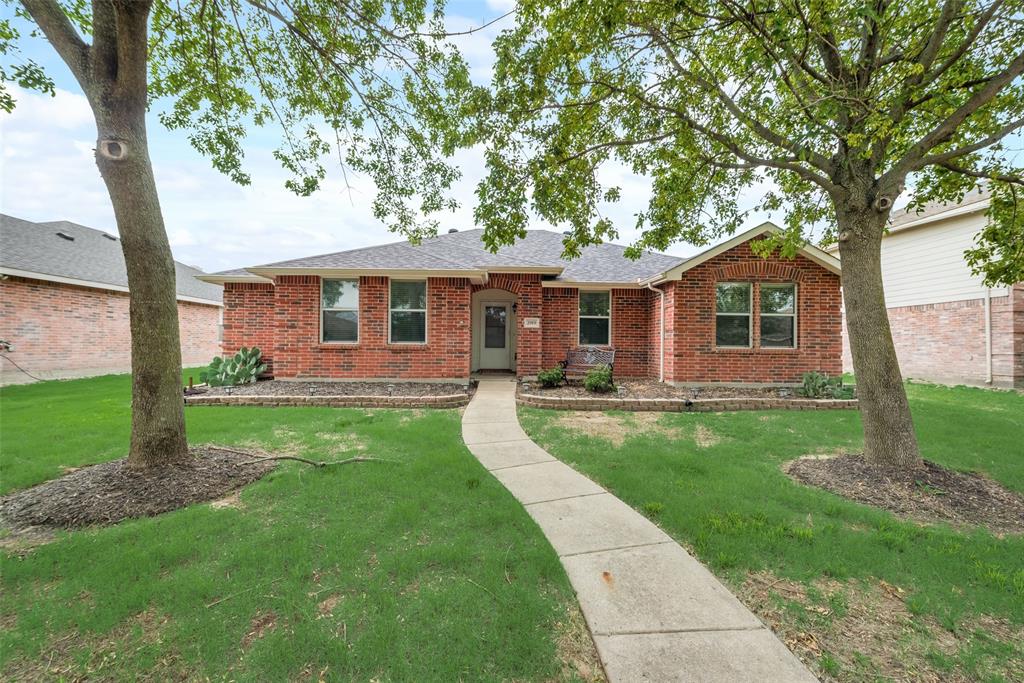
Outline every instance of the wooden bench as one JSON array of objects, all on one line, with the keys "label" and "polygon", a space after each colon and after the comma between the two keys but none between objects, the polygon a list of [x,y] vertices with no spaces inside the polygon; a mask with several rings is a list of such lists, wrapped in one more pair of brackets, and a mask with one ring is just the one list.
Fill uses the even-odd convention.
[{"label": "wooden bench", "polygon": [[615,349],[592,347],[575,347],[568,350],[566,359],[559,362],[567,380],[581,378],[590,370],[599,365],[605,365],[613,369],[615,354]]}]

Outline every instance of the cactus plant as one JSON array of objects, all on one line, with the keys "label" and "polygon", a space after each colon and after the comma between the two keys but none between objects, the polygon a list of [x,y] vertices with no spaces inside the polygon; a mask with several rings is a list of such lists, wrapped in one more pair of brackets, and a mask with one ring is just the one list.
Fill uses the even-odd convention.
[{"label": "cactus plant", "polygon": [[260,362],[262,354],[258,347],[243,347],[231,357],[215,357],[207,368],[200,373],[200,380],[212,386],[235,386],[255,382],[258,376],[267,370],[267,365]]}]

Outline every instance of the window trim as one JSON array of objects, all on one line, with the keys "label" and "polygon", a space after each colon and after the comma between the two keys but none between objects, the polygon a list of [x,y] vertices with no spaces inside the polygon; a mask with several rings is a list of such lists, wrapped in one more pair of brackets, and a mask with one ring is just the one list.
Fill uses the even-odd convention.
[{"label": "window trim", "polygon": [[[388,278],[388,345],[413,346],[426,346],[429,341],[429,302],[430,290],[428,278]],[[422,312],[424,315],[424,337],[423,341],[397,341],[393,340],[392,331],[392,314],[395,310],[409,312]],[[392,309],[392,284],[395,282],[422,282],[424,285],[424,309]]]},{"label": "window trim", "polygon": [[[759,283],[759,327],[758,344],[760,348],[771,349],[795,349],[799,347],[798,338],[799,285],[795,282],[773,282],[771,283]],[[793,320],[793,344],[790,346],[766,346],[761,342],[761,336],[760,319],[764,317],[791,317]],[[761,310],[760,290],[765,287],[770,288],[793,287],[793,313],[766,313]]]},{"label": "window trim", "polygon": [[[577,341],[577,346],[587,348],[612,347],[612,315],[613,311],[612,298],[612,291],[609,289],[579,289],[577,296],[577,333],[576,337]],[[580,322],[583,318],[590,319],[606,319],[608,322],[608,341],[602,344],[585,344],[581,341],[580,336],[581,331]],[[583,293],[603,293],[607,295],[608,299],[608,315],[604,316],[582,315],[580,311],[580,304]]]},{"label": "window trim", "polygon": [[[319,338],[320,344],[341,345],[356,345],[360,343],[361,337],[361,283],[359,277],[351,278],[330,278],[320,277],[320,297],[319,302],[320,306],[319,317],[320,334]],[[323,315],[324,311],[354,311],[357,313],[356,326],[357,335],[355,341],[330,341],[324,339],[324,320]],[[323,303],[323,292],[324,282],[328,280],[353,281],[356,283],[357,296],[357,308],[346,307],[330,308],[324,308]]]},{"label": "window trim", "polygon": [[[750,349],[754,348],[753,339],[753,320],[754,316],[753,305],[753,295],[754,287],[753,282],[722,281],[720,282],[715,282],[713,293],[715,295],[713,304],[715,319],[715,327],[713,332],[716,349]],[[745,345],[719,345],[717,342],[717,320],[719,316],[746,316],[748,319],[748,343]],[[748,288],[748,313],[721,313],[717,311],[717,291],[718,287],[724,285],[746,285]]]}]

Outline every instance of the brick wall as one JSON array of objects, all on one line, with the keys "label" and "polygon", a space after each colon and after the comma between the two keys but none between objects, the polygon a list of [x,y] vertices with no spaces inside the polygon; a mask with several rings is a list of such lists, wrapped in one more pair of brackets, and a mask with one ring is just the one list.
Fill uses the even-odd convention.
[{"label": "brick wall", "polygon": [[[985,329],[985,299],[977,299],[890,308],[888,314],[901,371],[904,377],[950,384],[985,385],[988,377]],[[991,297],[992,367],[992,385],[1004,387],[1024,387],[1024,282],[1010,288],[1010,295]],[[847,331],[844,326],[843,363],[846,370],[853,371]]]},{"label": "brick wall", "polygon": [[[0,337],[14,344],[14,351],[6,355],[30,372],[43,378],[62,378],[128,372],[131,364],[129,314],[129,298],[127,293],[14,277],[0,281]],[[184,366],[206,365],[218,352],[219,307],[179,301],[178,310]],[[5,361],[0,361],[0,382],[22,382],[29,378]]]},{"label": "brick wall", "polygon": [[[670,284],[671,331],[666,344],[666,380],[680,382],[722,382],[757,383],[799,382],[803,373],[809,371],[841,372],[841,325],[839,277],[800,255],[791,260],[773,256],[764,260],[751,252],[748,241],[684,273],[681,280]],[[715,286],[716,282],[750,282],[753,286],[753,320],[752,349],[720,349],[715,347]],[[798,284],[797,323],[797,349],[760,348],[759,336],[759,283],[791,283]]]},{"label": "brick wall", "polygon": [[222,352],[226,355],[235,353],[242,347],[258,346],[261,350],[264,362],[268,364],[268,372],[273,373],[273,361],[276,325],[275,304],[275,289],[273,283],[224,283],[224,319],[223,323]]},{"label": "brick wall", "polygon": [[561,361],[565,360],[568,349],[578,344],[578,309],[579,303],[578,290],[573,288],[543,288],[543,311],[542,318],[543,342],[543,369],[549,369],[555,367]]},{"label": "brick wall", "polygon": [[647,289],[613,289],[611,299],[612,346],[616,349],[615,366],[615,375],[619,377],[657,377],[657,366],[651,374],[651,357],[656,359],[658,338],[656,333],[652,337],[651,313],[652,315],[651,299],[657,297]]},{"label": "brick wall", "polygon": [[274,375],[279,378],[468,378],[471,358],[470,313],[470,284],[465,278],[429,278],[427,288],[427,344],[391,344],[388,340],[389,280],[383,277],[360,277],[359,341],[355,344],[325,344],[320,342],[320,279],[316,276],[283,276],[278,278],[275,290],[275,341],[273,349]]},{"label": "brick wall", "polygon": [[[611,293],[611,345],[616,349],[615,374],[620,377],[651,377],[652,338],[651,333],[651,299],[653,295],[649,290],[613,289]],[[575,288],[543,288],[543,368],[550,368],[566,358],[567,349],[578,346],[579,293]],[[652,377],[657,377],[656,366]]]}]

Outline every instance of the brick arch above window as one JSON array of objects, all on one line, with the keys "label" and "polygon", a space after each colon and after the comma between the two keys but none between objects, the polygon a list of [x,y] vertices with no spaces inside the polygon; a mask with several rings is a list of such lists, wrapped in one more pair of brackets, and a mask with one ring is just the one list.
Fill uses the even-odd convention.
[{"label": "brick arch above window", "polygon": [[797,266],[765,260],[750,260],[736,263],[732,263],[716,269],[716,281],[727,281],[743,279],[759,279],[798,282],[804,279],[805,271]]}]

